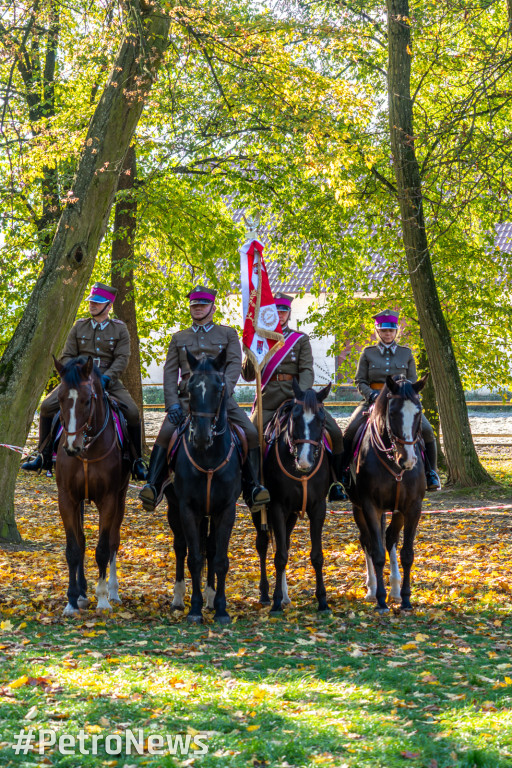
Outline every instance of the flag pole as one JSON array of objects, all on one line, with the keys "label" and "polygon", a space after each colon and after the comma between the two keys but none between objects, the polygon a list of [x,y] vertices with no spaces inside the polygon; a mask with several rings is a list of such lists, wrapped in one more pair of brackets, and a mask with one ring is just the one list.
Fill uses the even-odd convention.
[{"label": "flag pole", "polygon": [[[263,468],[264,450],[263,421],[262,400],[261,370],[257,364],[256,369],[256,388],[257,410],[257,424],[259,440],[260,454],[260,481],[263,486],[264,484]],[[268,530],[267,511],[266,506],[261,507],[261,529],[264,531]]]}]

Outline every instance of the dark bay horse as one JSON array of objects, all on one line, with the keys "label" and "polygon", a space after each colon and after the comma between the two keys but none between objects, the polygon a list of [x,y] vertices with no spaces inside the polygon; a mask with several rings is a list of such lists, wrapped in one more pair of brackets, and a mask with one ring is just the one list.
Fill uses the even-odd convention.
[{"label": "dark bay horse", "polygon": [[[390,598],[401,599],[402,610],[411,610],[410,572],[414,558],[413,545],[426,488],[424,465],[420,446],[422,406],[418,395],[426,383],[427,375],[413,384],[405,378],[388,376],[371,412],[352,468],[355,472],[355,482],[349,490],[355,520],[360,532],[360,542],[366,556],[368,599],[377,599],[377,610],[384,612],[388,610],[383,576],[386,548],[390,557]],[[404,534],[400,557],[403,570],[403,579],[401,588],[396,549],[402,527]],[[386,511],[393,512],[391,521],[386,530]]]},{"label": "dark bay horse", "polygon": [[[59,399],[63,431],[57,452],[56,473],[59,509],[66,535],[66,557],[69,570],[68,602],[63,615],[73,616],[89,604],[84,568],[85,538],[83,526],[83,501],[88,499],[95,502],[99,512],[99,536],[95,554],[99,572],[96,590],[98,612],[111,610],[110,602],[120,603],[116,566],[116,555],[120,541],[120,532],[130,474],[129,462],[124,462],[109,402],[101,384],[101,375],[90,356],[74,358],[64,365],[54,359],[56,368],[60,376]],[[106,570],[110,563],[108,584],[106,580]]]},{"label": "dark bay horse", "polygon": [[[222,350],[216,358],[203,357],[198,360],[187,349],[187,356],[191,372],[188,382],[189,414],[183,436],[176,452],[174,467],[175,476],[173,486],[166,489],[168,504],[168,521],[174,535],[174,546],[176,557],[176,578],[173,607],[183,607],[184,583],[184,563],[186,555],[192,582],[191,607],[186,619],[193,624],[202,622],[203,597],[201,593],[201,576],[204,554],[208,557],[210,565],[206,592],[208,605],[215,609],[214,620],[225,625],[232,620],[226,610],[225,581],[229,566],[228,549],[236,511],[236,502],[241,492],[241,462],[235,439],[227,419],[227,407],[228,395],[223,372],[226,364],[226,351]],[[213,598],[214,586],[213,572],[216,580],[216,590]]]},{"label": "dark bay horse", "polygon": [[[264,476],[271,500],[268,507],[268,524],[275,537],[275,555],[274,559],[276,578],[271,614],[280,614],[284,604],[290,603],[287,590],[286,573],[291,534],[296,524],[299,514],[307,513],[309,519],[311,543],[311,560],[316,576],[316,594],[319,612],[329,611],[323,577],[323,567],[322,532],[326,514],[326,499],[330,482],[330,467],[324,444],[325,426],[325,416],[323,402],[330,390],[330,384],[319,392],[312,389],[302,391],[294,378],[293,383],[295,398],[291,403],[288,419],[283,425],[264,462]],[[270,603],[268,591],[269,587],[266,571],[266,558],[270,533],[261,529],[261,512],[253,513],[253,521],[257,531],[256,545],[260,560],[260,602],[265,605]]]}]

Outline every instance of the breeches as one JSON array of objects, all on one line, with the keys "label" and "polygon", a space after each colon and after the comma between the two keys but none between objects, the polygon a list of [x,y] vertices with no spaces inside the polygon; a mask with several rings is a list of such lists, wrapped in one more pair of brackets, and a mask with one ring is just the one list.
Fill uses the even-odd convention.
[{"label": "breeches", "polygon": [[[366,415],[362,415],[368,410],[367,404],[362,404],[355,409],[352,414],[344,432],[344,437],[347,442],[351,442],[354,438],[359,427],[366,420]],[[421,422],[421,431],[425,444],[431,443],[435,441],[435,437],[432,426],[431,426],[424,413],[422,413]]]},{"label": "breeches", "polygon": [[[325,411],[325,427],[328,434],[330,435],[332,442],[333,454],[340,454],[343,450],[343,433],[335,420],[326,408]],[[267,425],[271,420],[275,412],[274,410],[267,410],[263,409],[263,429],[265,429]],[[254,425],[257,425],[257,411],[255,410],[251,416],[251,420]]]},{"label": "breeches", "polygon": [[[121,406],[129,426],[135,426],[139,424],[140,418],[138,409],[127,389],[123,386],[121,382],[117,381],[109,386],[108,392]],[[46,398],[42,401],[39,414],[43,417],[53,418],[60,408],[58,394],[59,385],[50,392]]]},{"label": "breeches", "polygon": [[[241,409],[233,398],[228,399],[227,411],[229,420],[233,423],[242,428],[247,438],[249,450],[259,447],[258,431],[243,409]],[[163,422],[155,443],[166,449],[171,439],[172,435],[178,426],[172,424],[166,416]],[[181,402],[186,413],[186,403]]]}]

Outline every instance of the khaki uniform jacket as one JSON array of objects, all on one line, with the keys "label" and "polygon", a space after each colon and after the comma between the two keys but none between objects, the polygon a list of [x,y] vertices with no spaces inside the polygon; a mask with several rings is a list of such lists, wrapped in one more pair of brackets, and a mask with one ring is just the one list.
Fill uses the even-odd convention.
[{"label": "khaki uniform jacket", "polygon": [[[314,370],[311,344],[308,336],[304,333],[288,354],[277,367],[273,374],[289,374],[296,377],[300,388],[304,390],[311,388],[314,382]],[[270,418],[283,402],[294,397],[292,380],[284,381],[270,380],[265,387],[262,396],[262,403],[264,414],[264,423],[267,413]],[[256,379],[256,372],[254,366],[247,357],[242,365],[242,377],[249,382]],[[291,333],[292,329],[287,329],[286,337]]]},{"label": "khaki uniform jacket", "polygon": [[393,343],[390,347],[386,348],[383,344],[379,344],[365,348],[361,355],[355,377],[355,383],[359,392],[367,401],[374,390],[371,389],[371,383],[384,383],[387,375],[404,374],[413,384],[417,379],[416,365],[410,348]]},{"label": "khaki uniform jacket", "polygon": [[130,354],[130,339],[128,329],[123,321],[109,318],[106,326],[101,330],[98,324],[94,329],[90,317],[76,321],[69,334],[61,358],[61,362],[66,363],[72,358],[81,355],[92,356],[96,365],[102,374],[111,378],[111,384],[115,384],[127,367]]},{"label": "khaki uniform jacket", "polygon": [[[180,402],[180,399],[188,400],[187,391],[187,381],[190,370],[186,354],[187,348],[197,359],[203,355],[215,357],[220,353],[222,349],[226,349],[227,354],[225,372],[224,370],[227,396],[231,398],[241,370],[241,350],[237,332],[232,328],[221,325],[212,324],[207,326],[208,331],[202,326],[197,326],[197,332],[193,327],[177,332],[172,336],[164,368],[164,401],[166,410]],[[186,410],[189,405],[182,403]],[[179,375],[181,371],[181,381]]]}]

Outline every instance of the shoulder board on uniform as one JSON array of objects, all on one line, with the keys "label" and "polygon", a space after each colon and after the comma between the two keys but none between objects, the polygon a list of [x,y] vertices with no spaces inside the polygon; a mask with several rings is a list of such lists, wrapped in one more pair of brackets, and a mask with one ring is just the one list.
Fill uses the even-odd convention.
[{"label": "shoulder board on uniform", "polygon": [[75,325],[80,323],[80,324],[88,322],[88,321],[92,319],[89,317],[87,318],[81,318],[76,320]]},{"label": "shoulder board on uniform", "polygon": [[108,318],[113,321],[112,322],[125,325],[124,321],[121,320],[116,318]]}]

